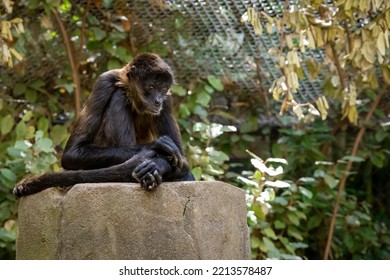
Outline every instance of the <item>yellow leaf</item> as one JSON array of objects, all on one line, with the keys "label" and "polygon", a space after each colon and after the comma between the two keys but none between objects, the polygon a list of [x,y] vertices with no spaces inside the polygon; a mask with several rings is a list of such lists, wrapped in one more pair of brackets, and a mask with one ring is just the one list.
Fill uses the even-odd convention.
[{"label": "yellow leaf", "polygon": [[385,56],[386,50],[386,46],[385,37],[384,37],[385,35],[383,31],[382,31],[378,34],[377,41],[377,48],[379,52],[382,56]]},{"label": "yellow leaf", "polygon": [[317,47],[323,47],[325,45],[322,29],[319,27],[314,27],[315,36],[316,42]]},{"label": "yellow leaf", "polygon": [[383,66],[381,67],[383,79],[386,84],[390,85],[390,70],[387,66]]},{"label": "yellow leaf", "polygon": [[291,91],[291,92],[296,93],[299,86],[299,84],[297,74],[293,71],[292,71],[288,73],[287,78],[289,87]]},{"label": "yellow leaf", "polygon": [[358,117],[356,106],[350,106],[348,109],[348,119],[352,124],[357,125],[357,121]]},{"label": "yellow leaf", "polygon": [[327,112],[328,114],[326,107],[325,109],[325,105],[321,97],[316,100],[316,104],[317,108],[320,113],[322,121],[323,119],[324,121],[327,117]]},{"label": "yellow leaf", "polygon": [[346,10],[350,10],[352,6],[353,0],[346,0],[346,2],[344,8]]},{"label": "yellow leaf", "polygon": [[299,105],[295,105],[297,106],[293,106],[293,112],[295,113],[299,120],[303,119],[304,117],[304,115],[302,109]]},{"label": "yellow leaf", "polygon": [[13,2],[9,0],[4,0],[2,1],[7,13],[10,13],[8,14],[12,13],[12,8]]},{"label": "yellow leaf", "polygon": [[364,42],[361,50],[364,57],[369,63],[374,64],[375,60],[375,48],[373,48],[372,43],[366,42]]},{"label": "yellow leaf", "polygon": [[23,61],[23,58],[15,49],[11,48],[10,51],[14,56],[14,57],[20,61]]},{"label": "yellow leaf", "polygon": [[293,42],[292,37],[291,35],[288,35],[285,37],[287,45],[289,49],[293,49],[294,47],[294,46]]},{"label": "yellow leaf", "polygon": [[368,83],[369,83],[371,88],[373,89],[377,89],[379,86],[378,81],[376,76],[375,71],[373,68],[368,74]]},{"label": "yellow leaf", "polygon": [[308,47],[309,48],[311,49],[315,49],[315,41],[312,33],[310,29],[307,30]]},{"label": "yellow leaf", "polygon": [[390,10],[388,10],[385,15],[386,19],[387,25],[390,26]]},{"label": "yellow leaf", "polygon": [[41,22],[42,26],[47,29],[52,29],[54,28],[51,20],[49,16],[45,15],[43,17],[42,15]]},{"label": "yellow leaf", "polygon": [[384,33],[385,44],[386,48],[390,48],[389,41],[389,35],[390,37],[389,31],[387,28]]},{"label": "yellow leaf", "polygon": [[21,18],[15,18],[13,19],[9,22],[17,24],[18,23],[23,23],[23,19]]}]

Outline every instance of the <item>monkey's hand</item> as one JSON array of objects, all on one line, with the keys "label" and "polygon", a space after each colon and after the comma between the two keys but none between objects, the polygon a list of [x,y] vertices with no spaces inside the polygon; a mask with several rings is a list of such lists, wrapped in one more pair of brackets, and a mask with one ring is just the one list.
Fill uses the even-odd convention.
[{"label": "monkey's hand", "polygon": [[156,163],[150,159],[146,159],[139,165],[134,169],[132,175],[141,185],[141,187],[145,188],[150,191],[152,190],[162,183],[162,175]]},{"label": "monkey's hand", "polygon": [[180,151],[177,146],[172,140],[170,137],[165,135],[156,140],[152,147],[150,147],[154,150],[160,151],[162,154],[166,156],[170,164],[179,168],[183,168],[184,162],[185,161]]}]

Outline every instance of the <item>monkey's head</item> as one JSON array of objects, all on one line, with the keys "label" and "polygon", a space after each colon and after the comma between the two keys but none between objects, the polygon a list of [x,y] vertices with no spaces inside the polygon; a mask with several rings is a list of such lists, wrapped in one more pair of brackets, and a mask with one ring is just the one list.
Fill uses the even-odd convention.
[{"label": "monkey's head", "polygon": [[135,57],[131,63],[125,67],[126,71],[126,76],[128,80],[128,97],[134,108],[138,113],[142,114],[159,115],[164,105],[164,101],[170,93],[170,86],[174,83],[174,79],[172,71],[168,64],[156,54],[146,53]]}]

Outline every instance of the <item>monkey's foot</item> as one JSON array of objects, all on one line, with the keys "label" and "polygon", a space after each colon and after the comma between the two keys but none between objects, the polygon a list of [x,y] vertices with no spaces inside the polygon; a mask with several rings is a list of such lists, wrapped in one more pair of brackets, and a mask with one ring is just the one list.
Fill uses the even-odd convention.
[{"label": "monkey's foot", "polygon": [[32,192],[31,191],[28,185],[28,183],[23,180],[16,185],[13,190],[13,194],[17,196],[18,197],[20,197],[28,195]]}]

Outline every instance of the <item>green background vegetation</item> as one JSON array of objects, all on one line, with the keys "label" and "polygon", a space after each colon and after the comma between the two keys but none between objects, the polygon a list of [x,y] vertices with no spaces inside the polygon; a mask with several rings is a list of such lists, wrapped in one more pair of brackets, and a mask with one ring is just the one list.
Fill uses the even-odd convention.
[{"label": "green background vegetation", "polygon": [[[279,1],[280,16],[274,17],[254,7],[249,7],[243,18],[259,37],[277,35],[279,44],[270,49],[279,76],[269,82],[269,87],[261,83],[269,77],[260,72],[256,78],[243,75],[244,79],[258,79],[259,91],[254,93],[233,85],[230,78],[213,71],[187,79],[179,79],[173,89],[176,116],[181,129],[187,155],[196,178],[200,180],[221,180],[245,189],[247,193],[248,218],[251,234],[252,257],[256,259],[390,259],[389,207],[390,201],[390,89],[389,33],[390,25],[390,8],[387,1],[375,0],[350,1],[340,0],[329,6],[323,5],[322,1],[302,1],[289,7],[288,1]],[[72,5],[70,1],[45,0],[21,1],[13,6],[11,1],[3,1],[0,12],[0,259],[15,259],[15,242],[17,230],[17,200],[11,193],[15,183],[27,175],[60,170],[59,159],[82,103],[88,95],[97,76],[107,70],[122,67],[137,54],[145,51],[154,52],[175,61],[173,46],[160,41],[157,34],[146,42],[134,42],[129,34],[132,22],[115,20],[119,16],[124,16],[122,9],[111,1],[87,1]],[[299,87],[303,81],[320,76],[323,95],[308,102],[299,102]],[[172,41],[190,41],[192,35],[184,28],[185,18],[179,13],[173,23]],[[164,1],[141,2],[151,9],[167,9]],[[321,51],[325,56],[324,61],[313,61],[307,51]],[[107,14],[104,21],[98,19],[90,9],[103,9]],[[209,58],[195,53],[192,59],[201,63]],[[308,7],[305,12],[298,7]]]}]

